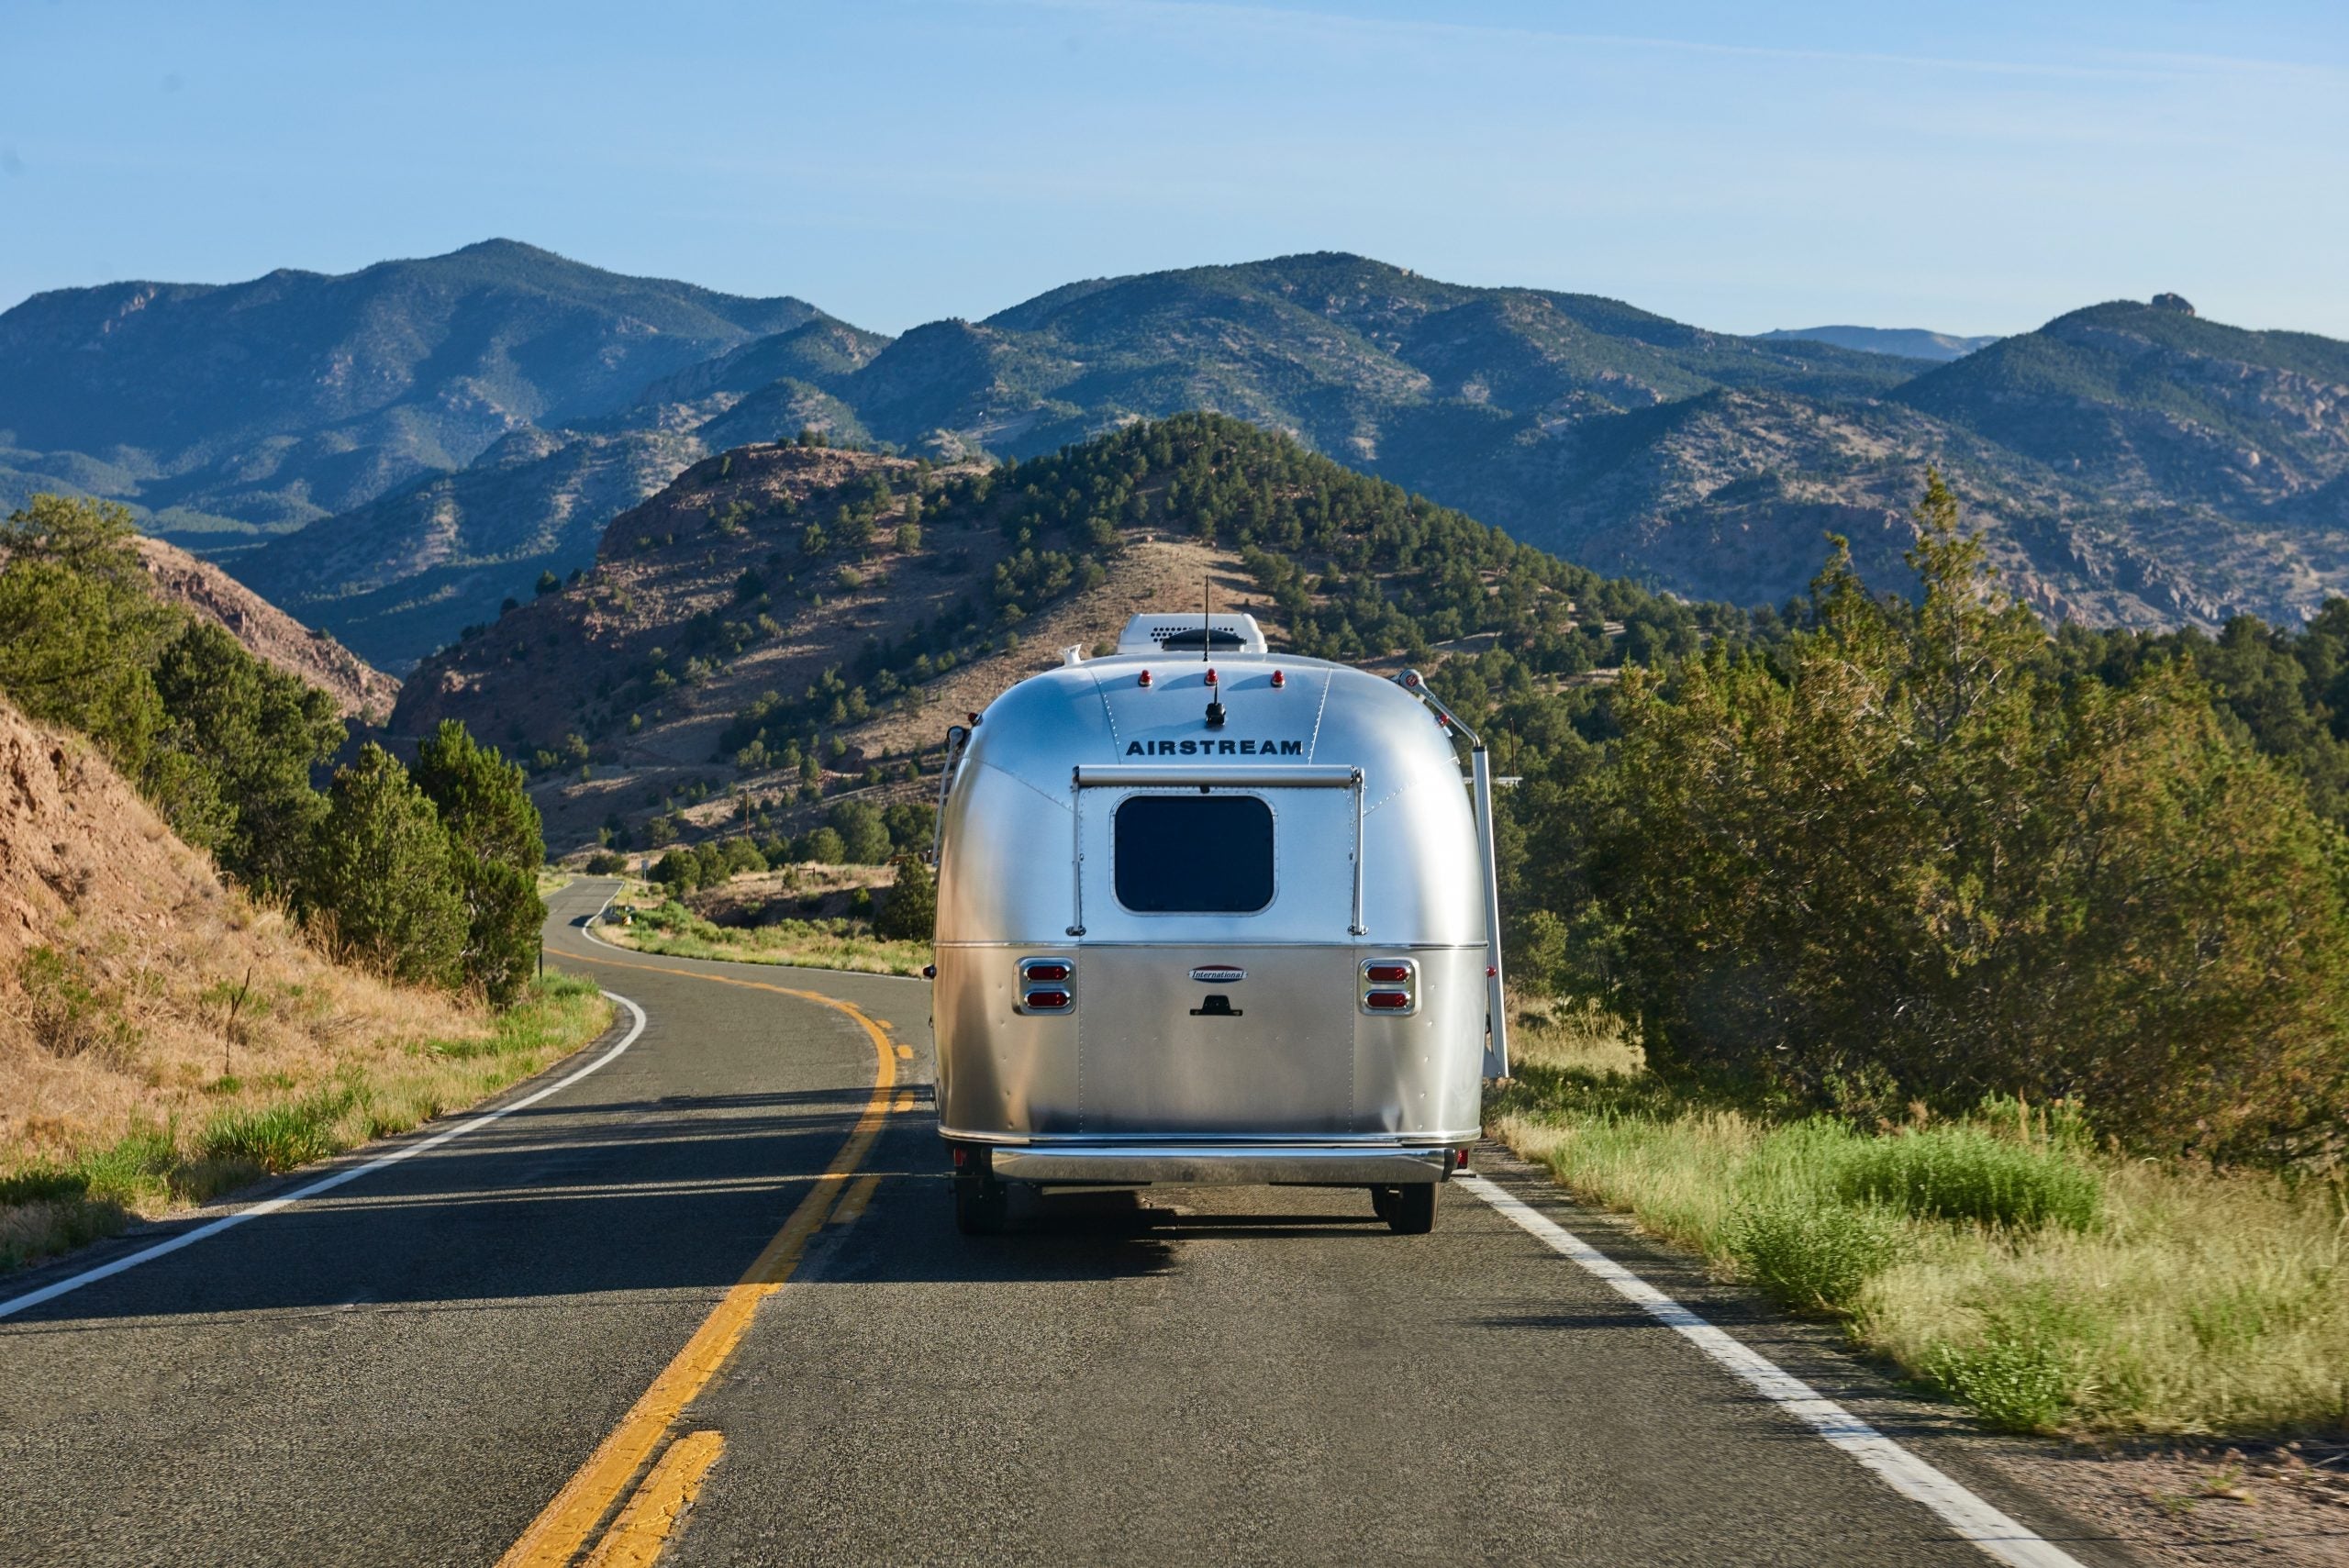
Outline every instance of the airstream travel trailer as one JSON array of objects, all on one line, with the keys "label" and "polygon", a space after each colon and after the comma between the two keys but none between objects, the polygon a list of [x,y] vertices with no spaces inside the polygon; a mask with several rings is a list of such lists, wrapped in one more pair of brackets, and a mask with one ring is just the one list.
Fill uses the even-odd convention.
[{"label": "airstream travel trailer", "polygon": [[[1252,616],[1136,617],[1111,656],[1080,658],[1011,686],[968,728],[955,727],[941,783],[934,1011],[941,1130],[952,1151],[957,1222],[968,1232],[1001,1227],[1008,1184],[1289,1184],[1368,1188],[1375,1210],[1397,1232],[1431,1229],[1436,1192],[1479,1133],[1481,1076],[1507,1073],[1487,778],[1483,750],[1409,671],[1391,681],[1338,663],[1270,654]],[[1453,730],[1471,740],[1474,788],[1465,788]]]}]

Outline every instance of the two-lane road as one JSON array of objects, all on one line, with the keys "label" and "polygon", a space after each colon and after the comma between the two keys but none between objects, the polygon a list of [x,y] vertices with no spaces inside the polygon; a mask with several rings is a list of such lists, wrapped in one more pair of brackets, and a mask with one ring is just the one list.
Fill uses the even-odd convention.
[{"label": "two-lane road", "polygon": [[[616,1562],[662,1547],[679,1563],[1064,1562],[1980,1564],[1992,1559],[1860,1461],[1887,1451],[2045,1538],[2009,1545],[2020,1560],[2128,1561],[2042,1503],[2001,1487],[1962,1436],[1945,1434],[1831,1353],[1500,1167],[1498,1186],[1599,1244],[1760,1353],[1898,1441],[1877,1450],[1768,1396],[1696,1340],[1463,1185],[1445,1191],[1433,1236],[1393,1237],[1352,1192],[1209,1190],[1053,1200],[1015,1235],[966,1240],[952,1230],[929,1106],[928,989],[918,982],[653,958],[597,944],[576,926],[609,888],[582,882],[555,897],[548,954],[640,1005],[647,1026],[629,1050],[540,1101],[330,1191],[0,1318],[0,1563],[466,1563],[562,1559],[575,1540]],[[0,1286],[0,1304],[154,1241],[150,1233]]]}]

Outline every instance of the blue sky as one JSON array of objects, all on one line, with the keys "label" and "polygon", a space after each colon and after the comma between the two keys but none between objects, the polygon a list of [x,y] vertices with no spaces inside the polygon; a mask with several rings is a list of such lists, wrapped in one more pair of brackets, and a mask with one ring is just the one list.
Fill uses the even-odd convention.
[{"label": "blue sky", "polygon": [[229,282],[287,265],[331,272],[508,235],[600,265],[752,294],[796,294],[862,325],[890,331],[943,315],[984,316],[1068,279],[1321,249],[1354,250],[1450,280],[1600,292],[1698,324],[1742,331],[1847,321],[1980,333],[2024,329],[2078,304],[2176,289],[2220,320],[2349,335],[2349,6],[2338,0],[1929,5],[1208,4],[1026,0],[792,5],[225,4],[0,0],[0,307],[38,290],[129,277]]}]

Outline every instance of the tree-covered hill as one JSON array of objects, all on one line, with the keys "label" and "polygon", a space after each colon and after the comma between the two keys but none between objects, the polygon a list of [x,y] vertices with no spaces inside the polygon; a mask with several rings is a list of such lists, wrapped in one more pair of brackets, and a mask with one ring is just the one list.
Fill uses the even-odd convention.
[{"label": "tree-covered hill", "polygon": [[19,474],[85,479],[75,487],[137,503],[155,531],[281,530],[362,504],[426,472],[459,469],[515,428],[598,415],[629,405],[650,381],[820,316],[797,299],[743,299],[674,282],[622,277],[508,240],[490,240],[434,259],[386,261],[344,276],[284,270],[237,285],[126,283],[39,294],[0,317],[0,429],[13,433],[5,466]]},{"label": "tree-covered hill", "polygon": [[1286,648],[1386,667],[1497,649],[1520,680],[1560,690],[1634,657],[1694,650],[1708,634],[1743,637],[1749,617],[1727,607],[1691,606],[1565,562],[1470,518],[1227,416],[1190,415],[1130,426],[1063,451],[1002,467],[928,463],[811,444],[745,448],[697,462],[662,493],[614,521],[594,569],[473,629],[409,678],[392,728],[419,734],[450,717],[540,762],[551,780],[541,797],[558,838],[608,820],[631,830],[689,802],[739,789],[766,806],[902,777],[934,748],[945,720],[1055,657],[1061,645],[1097,646],[1141,608],[1195,601],[1203,570],[1225,580],[1227,599],[1251,600]]}]

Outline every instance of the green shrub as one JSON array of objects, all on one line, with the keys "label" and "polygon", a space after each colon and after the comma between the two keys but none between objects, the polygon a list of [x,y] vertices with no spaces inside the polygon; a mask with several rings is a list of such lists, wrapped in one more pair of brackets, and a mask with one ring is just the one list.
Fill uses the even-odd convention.
[{"label": "green shrub", "polygon": [[1841,1161],[1836,1189],[1847,1201],[1881,1205],[1911,1216],[2029,1229],[2053,1222],[2078,1231],[2095,1225],[2101,1210],[2101,1184],[2093,1173],[2065,1153],[2013,1142],[1975,1127],[1943,1127],[1859,1141]]},{"label": "green shrub", "polygon": [[205,1158],[246,1160],[274,1174],[328,1156],[349,1145],[338,1133],[338,1124],[357,1101],[354,1092],[346,1086],[318,1090],[297,1100],[224,1113],[208,1124],[198,1146]]},{"label": "green shrub", "polygon": [[1842,1311],[1851,1307],[1867,1282],[1899,1260],[1908,1249],[1908,1238],[1898,1216],[1887,1210],[1790,1195],[1749,1202],[1731,1218],[1728,1237],[1729,1250],[1749,1276],[1782,1303],[1799,1311]]},{"label": "green shrub", "polygon": [[1934,1345],[1925,1355],[1921,1370],[1931,1381],[1971,1407],[1994,1428],[2022,1432],[2053,1431],[2084,1395],[2076,1364],[2079,1351],[2105,1336],[2106,1323],[2097,1311],[2067,1301],[2043,1284],[1998,1301],[1978,1303],[1985,1326],[1972,1341]]}]

